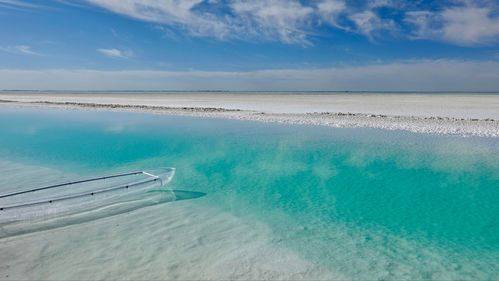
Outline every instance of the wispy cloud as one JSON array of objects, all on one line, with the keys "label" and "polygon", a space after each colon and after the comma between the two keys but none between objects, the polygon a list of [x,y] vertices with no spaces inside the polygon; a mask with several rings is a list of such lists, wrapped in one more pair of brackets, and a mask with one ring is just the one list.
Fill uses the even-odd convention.
[{"label": "wispy cloud", "polygon": [[193,35],[204,36],[208,36],[223,39],[227,35],[229,27],[223,19],[214,14],[206,12],[198,12],[197,7],[205,1],[201,0],[187,0],[183,1],[175,0],[171,1],[143,0],[86,0],[89,2],[113,12],[146,21],[151,22],[169,25],[175,25],[188,31]]},{"label": "wispy cloud", "polygon": [[408,12],[405,19],[408,23],[413,25],[415,29],[412,35],[418,39],[433,39],[445,41],[460,45],[476,45],[499,41],[499,16],[493,6],[486,6],[478,7],[473,5],[468,2],[464,2],[465,4],[461,6],[450,7],[437,12],[425,11],[416,11]]},{"label": "wispy cloud", "polygon": [[270,38],[277,38],[283,42],[288,43],[307,43],[306,37],[308,27],[311,23],[314,10],[312,7],[304,6],[300,2],[296,1],[277,0],[273,1],[261,0],[256,0],[252,1],[233,1],[230,6],[237,17],[238,21],[244,26],[245,31],[262,34]]},{"label": "wispy cloud", "polygon": [[51,70],[14,70],[6,69],[0,70],[0,85],[5,89],[47,89],[62,90],[66,89],[83,90],[355,90],[378,91],[499,91],[499,62],[491,61],[421,60],[423,61],[409,61],[351,67],[340,67],[320,69],[278,69],[241,72],[221,71],[165,71],[143,70],[116,71],[55,69]]},{"label": "wispy cloud", "polygon": [[100,49],[95,50],[105,56],[112,58],[122,58],[124,59],[129,58],[134,54],[130,51],[123,51],[115,48],[107,49],[100,48]]},{"label": "wispy cloud", "polygon": [[[362,1],[326,0],[303,1],[297,0],[84,0],[78,1],[56,0],[60,3],[79,6],[83,4],[94,6],[131,18],[164,26],[166,30],[174,29],[190,36],[215,38],[221,40],[275,41],[291,44],[311,44],[313,37],[320,33],[324,28],[337,29],[347,32],[361,34],[372,40],[395,34],[399,38],[440,40],[453,44],[468,46],[499,42],[499,4],[491,0],[478,0],[424,1],[366,0]],[[39,3],[25,0],[0,0],[0,8],[5,7],[13,9],[31,9],[40,7]]]},{"label": "wispy cloud", "polygon": [[396,23],[392,20],[381,19],[378,15],[371,10],[366,10],[361,12],[350,15],[349,18],[355,23],[358,32],[366,36],[372,40],[374,36],[377,32],[384,30],[392,31],[396,29]]},{"label": "wispy cloud", "polygon": [[20,9],[35,9],[40,7],[38,5],[19,0],[0,0],[0,8]]},{"label": "wispy cloud", "polygon": [[320,18],[327,22],[335,27],[342,29],[348,29],[340,23],[340,16],[347,11],[347,5],[344,0],[324,0],[317,4],[317,12]]},{"label": "wispy cloud", "polygon": [[295,0],[235,0],[223,1],[189,0],[182,1],[178,0],[87,0],[88,2],[113,12],[137,19],[176,27],[184,30],[189,34],[195,36],[211,37],[223,40],[231,39],[280,41],[284,43],[308,44],[310,35],[316,33],[316,29],[324,24],[337,28],[366,35],[370,37],[378,30],[392,28],[391,21],[387,21],[377,15],[375,9],[389,4],[376,1],[360,10],[349,7],[345,0],[322,0],[307,2]]},{"label": "wispy cloud", "polygon": [[4,47],[0,46],[0,51],[2,51],[13,54],[23,55],[27,55],[40,56],[41,54],[32,50],[31,46],[25,45],[17,45],[13,46],[6,46]]}]

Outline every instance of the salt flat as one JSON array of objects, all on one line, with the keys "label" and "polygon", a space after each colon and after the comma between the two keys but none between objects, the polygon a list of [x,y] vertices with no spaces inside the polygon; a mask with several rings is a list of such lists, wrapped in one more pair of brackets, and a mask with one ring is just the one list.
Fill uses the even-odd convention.
[{"label": "salt flat", "polygon": [[363,93],[303,94],[295,93],[289,94],[267,93],[207,93],[200,92],[146,93],[42,93],[24,92],[5,92],[0,94],[1,99],[25,102],[43,101],[58,102],[91,103],[153,106],[214,108],[235,109],[279,113],[345,112],[371,114],[380,114],[406,116],[433,116],[463,118],[476,118],[483,119],[488,118],[499,119],[499,95],[459,94],[397,94]]},{"label": "salt flat", "polygon": [[160,93],[140,92],[109,93],[99,92],[80,93],[64,92],[1,92],[0,97],[2,101],[13,101],[20,105],[37,105],[92,108],[141,111],[153,111],[157,113],[181,115],[191,115],[205,117],[221,117],[235,119],[316,125],[324,125],[334,127],[368,127],[429,133],[486,136],[493,137],[499,136],[499,95],[489,94],[459,93],[455,94],[387,93],[251,93],[171,92]]}]

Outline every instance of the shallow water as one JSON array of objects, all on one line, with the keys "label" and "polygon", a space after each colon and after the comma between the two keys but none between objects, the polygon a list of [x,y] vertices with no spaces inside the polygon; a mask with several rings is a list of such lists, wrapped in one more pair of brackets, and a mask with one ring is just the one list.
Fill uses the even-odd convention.
[{"label": "shallow water", "polygon": [[262,279],[290,278],[415,279],[497,279],[499,252],[499,183],[498,139],[429,135],[369,129],[340,129],[128,113],[13,108],[0,107],[0,168],[11,171],[0,174],[0,192],[75,177],[171,165],[178,169],[171,188],[206,193],[204,197],[152,206],[85,223],[0,240],[0,249],[7,254],[0,258],[0,276],[15,279],[30,278],[93,279],[97,278],[130,279],[178,278],[182,279],[219,278]]}]

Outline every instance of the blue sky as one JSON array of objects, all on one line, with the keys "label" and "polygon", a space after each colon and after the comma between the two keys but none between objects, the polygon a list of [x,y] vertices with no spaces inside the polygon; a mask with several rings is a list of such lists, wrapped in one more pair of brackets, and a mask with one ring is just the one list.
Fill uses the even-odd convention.
[{"label": "blue sky", "polygon": [[45,0],[39,1],[17,0],[0,0],[0,89],[148,90],[378,90],[499,91],[499,1],[401,1],[381,0],[359,1],[329,0],[302,1],[294,0]]}]

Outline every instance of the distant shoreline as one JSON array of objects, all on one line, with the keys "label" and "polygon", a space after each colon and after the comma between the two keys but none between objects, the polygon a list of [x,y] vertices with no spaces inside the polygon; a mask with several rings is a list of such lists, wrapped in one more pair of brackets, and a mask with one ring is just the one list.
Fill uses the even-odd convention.
[{"label": "distant shoreline", "polygon": [[12,105],[26,107],[48,107],[72,109],[127,111],[212,118],[220,118],[291,124],[318,125],[343,128],[362,127],[392,130],[402,130],[419,133],[444,134],[466,136],[499,137],[499,96],[485,96],[465,95],[452,97],[439,95],[428,96],[403,94],[395,95],[363,94],[323,96],[319,95],[294,95],[290,96],[269,94],[233,95],[222,93],[190,94],[175,94],[167,95],[148,93],[141,95],[133,95],[133,93],[111,93],[107,95],[89,94],[9,93],[0,93],[0,105]]},{"label": "distant shoreline", "polygon": [[176,94],[180,93],[193,94],[214,94],[218,93],[223,94],[285,94],[303,95],[314,94],[320,95],[337,94],[408,94],[433,95],[499,95],[499,91],[409,91],[405,90],[395,91],[378,91],[356,90],[299,90],[293,91],[265,90],[184,90],[22,90],[2,89],[4,90],[0,90],[0,94],[5,93],[3,94],[13,93],[17,94],[22,93],[57,94],[65,94],[69,93],[80,94],[115,94],[126,93],[163,94]]}]

